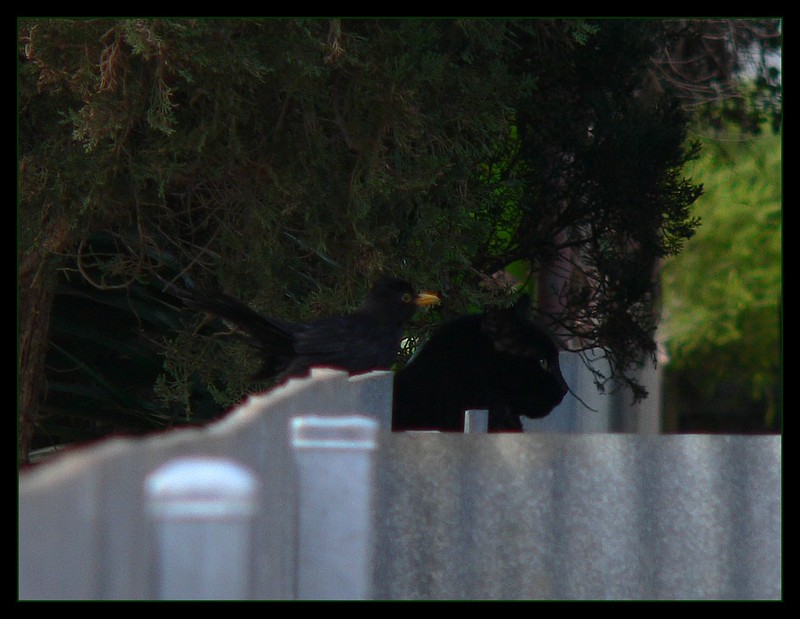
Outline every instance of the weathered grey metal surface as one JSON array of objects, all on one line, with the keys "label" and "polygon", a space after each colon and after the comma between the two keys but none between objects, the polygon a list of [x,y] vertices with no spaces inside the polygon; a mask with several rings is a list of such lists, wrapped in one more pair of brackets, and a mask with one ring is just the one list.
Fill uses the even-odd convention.
[{"label": "weathered grey metal surface", "polygon": [[[184,455],[232,458],[256,475],[260,505],[254,516],[249,590],[258,599],[284,599],[298,596],[298,465],[289,440],[290,420],[299,415],[369,415],[380,423],[374,474],[374,574],[372,596],[379,599],[772,599],[781,597],[780,436],[656,436],[597,434],[390,434],[391,374],[383,373],[349,379],[341,372],[320,371],[307,381],[294,381],[268,394],[254,398],[219,422],[202,429],[182,429],[138,439],[113,439],[63,454],[19,477],[19,598],[24,599],[154,599],[159,547],[145,511],[145,479],[161,465]],[[318,556],[320,562],[336,566],[338,557]]]},{"label": "weathered grey metal surface", "polygon": [[298,466],[298,534],[296,595],[299,599],[318,600],[369,599],[371,595],[373,537],[372,500],[374,493],[374,454],[378,425],[375,420],[357,416],[329,417],[303,416],[292,419],[292,444]]},{"label": "weathered grey metal surface", "polygon": [[166,600],[183,599],[202,600],[225,599],[251,599],[250,587],[253,522],[259,506],[257,476],[233,460],[203,456],[174,459],[151,473],[145,481],[146,511],[152,523],[157,577],[154,592],[156,598]]},{"label": "weathered grey metal surface", "polygon": [[179,429],[142,438],[113,439],[63,453],[19,477],[19,597],[23,599],[153,599],[157,597],[156,550],[145,510],[144,483],[148,475],[165,462],[187,455],[230,457],[255,472],[260,481],[262,502],[254,520],[252,579],[254,597],[262,599],[288,599],[296,595],[297,471],[289,443],[289,420],[296,415],[371,415],[385,429],[390,428],[392,375],[386,372],[350,378],[345,373],[329,370],[314,370],[309,380],[294,380],[267,394],[250,398],[246,403],[220,421],[201,429]]},{"label": "weathered grey metal surface", "polygon": [[595,434],[452,435],[440,434],[385,435],[378,467],[376,597],[383,599],[773,599],[781,596],[780,475],[780,438],[776,436],[651,436]]}]

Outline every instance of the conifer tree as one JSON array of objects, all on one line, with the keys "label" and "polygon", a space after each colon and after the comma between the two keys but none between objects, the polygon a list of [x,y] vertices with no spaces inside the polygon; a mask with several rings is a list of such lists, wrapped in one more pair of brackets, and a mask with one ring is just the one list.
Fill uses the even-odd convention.
[{"label": "conifer tree", "polygon": [[18,21],[19,153],[20,458],[25,459],[36,431],[47,440],[72,440],[116,430],[146,429],[207,418],[242,396],[249,363],[242,350],[196,336],[199,321],[159,303],[153,274],[202,290],[221,289],[266,313],[298,320],[355,306],[378,273],[392,273],[446,293],[442,318],[479,306],[509,302],[489,281],[511,263],[523,264],[538,286],[539,307],[578,348],[596,346],[607,350],[620,379],[652,346],[653,271],[659,258],[677,251],[696,226],[687,210],[700,188],[682,175],[683,164],[693,156],[678,82],[653,79],[666,50],[711,26],[689,23],[684,31],[660,21],[205,19],[26,19]]}]

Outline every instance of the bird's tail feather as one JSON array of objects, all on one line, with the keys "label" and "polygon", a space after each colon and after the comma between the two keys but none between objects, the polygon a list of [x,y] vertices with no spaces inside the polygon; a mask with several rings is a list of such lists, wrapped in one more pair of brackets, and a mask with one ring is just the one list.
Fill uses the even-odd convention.
[{"label": "bird's tail feather", "polygon": [[261,352],[263,362],[262,367],[252,379],[261,380],[273,377],[284,369],[284,365],[293,354],[293,329],[291,323],[261,315],[237,299],[221,293],[200,295],[181,288],[163,279],[159,278],[165,292],[177,299],[188,308],[213,314],[236,327],[246,335],[246,341]]}]

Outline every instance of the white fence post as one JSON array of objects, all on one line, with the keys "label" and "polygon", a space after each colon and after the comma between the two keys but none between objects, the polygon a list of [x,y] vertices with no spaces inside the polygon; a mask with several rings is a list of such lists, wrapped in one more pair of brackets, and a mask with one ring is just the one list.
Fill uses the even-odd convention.
[{"label": "white fence post", "polygon": [[488,433],[488,420],[489,410],[474,409],[469,409],[465,411],[464,429],[464,433]]},{"label": "white fence post", "polygon": [[369,599],[372,587],[372,547],[373,533],[372,512],[374,452],[379,424],[373,419],[360,416],[335,417],[299,416],[291,419],[291,441],[298,467],[298,539],[296,595],[297,599]]},{"label": "white fence post", "polygon": [[155,470],[145,481],[147,512],[153,522],[157,580],[154,593],[157,599],[248,599],[250,595],[252,525],[255,512],[258,487],[257,479],[248,469],[230,460],[210,457],[186,457],[171,461]]}]

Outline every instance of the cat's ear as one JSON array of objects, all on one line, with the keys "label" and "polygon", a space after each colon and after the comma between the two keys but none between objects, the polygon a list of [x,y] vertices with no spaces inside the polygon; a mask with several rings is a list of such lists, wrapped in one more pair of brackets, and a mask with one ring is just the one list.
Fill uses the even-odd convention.
[{"label": "cat's ear", "polygon": [[520,320],[518,316],[516,306],[506,308],[492,308],[485,313],[481,324],[481,331],[489,340],[494,351],[510,354],[517,354],[521,352],[518,345]]},{"label": "cat's ear", "polygon": [[481,332],[491,341],[494,351],[520,357],[527,357],[544,358],[551,363],[553,355],[557,355],[557,348],[553,339],[547,330],[537,323],[530,319],[531,298],[526,293],[518,298],[514,304],[506,308],[494,308],[487,311],[481,323]]}]

